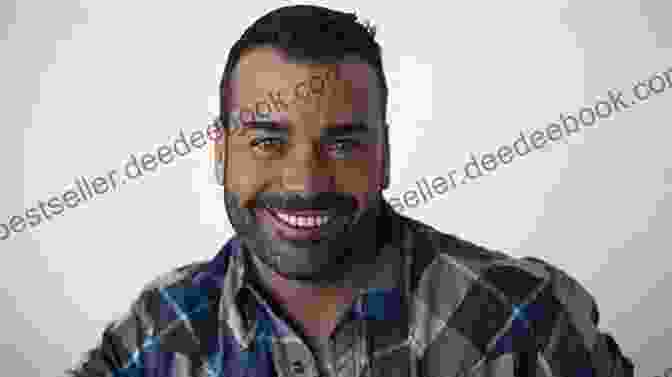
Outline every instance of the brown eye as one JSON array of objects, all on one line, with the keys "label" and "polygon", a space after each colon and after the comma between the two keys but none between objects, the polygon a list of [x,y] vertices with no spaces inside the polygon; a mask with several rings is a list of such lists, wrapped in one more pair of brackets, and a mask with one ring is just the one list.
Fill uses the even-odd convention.
[{"label": "brown eye", "polygon": [[264,138],[258,138],[251,141],[250,146],[256,150],[260,152],[268,153],[276,151],[279,151],[283,144],[284,144],[284,140],[277,138],[271,138],[268,137]]}]

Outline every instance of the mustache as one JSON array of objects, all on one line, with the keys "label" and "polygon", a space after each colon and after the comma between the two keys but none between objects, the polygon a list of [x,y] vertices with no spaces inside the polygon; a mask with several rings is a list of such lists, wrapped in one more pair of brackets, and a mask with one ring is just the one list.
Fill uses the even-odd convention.
[{"label": "mustache", "polygon": [[333,211],[342,214],[352,214],[357,208],[357,201],[353,196],[348,194],[335,192],[319,192],[315,193],[299,192],[262,192],[257,195],[255,202],[257,208],[267,207],[290,211],[314,210]]}]

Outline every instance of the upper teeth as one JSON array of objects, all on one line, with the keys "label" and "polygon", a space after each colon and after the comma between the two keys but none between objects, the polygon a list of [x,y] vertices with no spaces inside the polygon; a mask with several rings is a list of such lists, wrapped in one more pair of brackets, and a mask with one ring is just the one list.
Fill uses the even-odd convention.
[{"label": "upper teeth", "polygon": [[273,211],[281,220],[292,226],[297,227],[312,227],[321,226],[329,221],[330,216],[299,216],[289,215],[281,212]]}]

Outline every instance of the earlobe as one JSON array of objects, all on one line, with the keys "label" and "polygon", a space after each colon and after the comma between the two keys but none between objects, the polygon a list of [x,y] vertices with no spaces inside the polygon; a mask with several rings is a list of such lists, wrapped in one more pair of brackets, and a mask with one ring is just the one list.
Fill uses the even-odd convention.
[{"label": "earlobe", "polygon": [[225,172],[227,152],[227,130],[222,127],[217,128],[217,132],[212,145],[214,165],[214,171],[217,184],[224,187],[225,181]]},{"label": "earlobe", "polygon": [[215,160],[215,175],[216,181],[218,185],[223,186],[225,185],[225,162],[222,160]]}]

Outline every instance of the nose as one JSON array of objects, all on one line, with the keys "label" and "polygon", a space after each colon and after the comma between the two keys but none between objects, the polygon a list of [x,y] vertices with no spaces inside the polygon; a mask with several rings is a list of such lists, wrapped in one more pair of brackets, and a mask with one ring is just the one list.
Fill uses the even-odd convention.
[{"label": "nose", "polygon": [[326,192],[333,191],[335,187],[335,180],[326,163],[321,156],[320,148],[309,144],[302,144],[295,147],[293,152],[283,168],[283,183],[284,189],[288,191],[305,192]]}]

